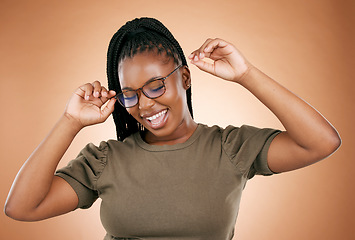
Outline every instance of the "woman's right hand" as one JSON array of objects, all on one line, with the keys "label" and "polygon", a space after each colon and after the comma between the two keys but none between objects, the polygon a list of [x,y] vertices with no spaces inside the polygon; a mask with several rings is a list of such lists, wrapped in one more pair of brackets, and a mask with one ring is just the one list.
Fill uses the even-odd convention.
[{"label": "woman's right hand", "polygon": [[75,209],[78,203],[78,196],[70,185],[63,179],[54,175],[59,162],[67,150],[79,130],[84,127],[105,121],[114,110],[115,98],[112,98],[117,94],[113,91],[109,91],[97,81],[92,84],[88,83],[81,86],[74,92],[67,105],[64,113],[55,126],[30,156],[20,170],[12,186],[5,204],[5,213],[10,217],[18,220],[27,221],[37,221],[69,212]]},{"label": "woman's right hand", "polygon": [[109,91],[98,81],[91,83],[87,83],[81,86],[75,91],[70,99],[67,104],[64,115],[77,123],[79,128],[82,128],[91,125],[104,122],[109,116],[113,112],[116,99],[112,98],[117,94],[113,90]]}]

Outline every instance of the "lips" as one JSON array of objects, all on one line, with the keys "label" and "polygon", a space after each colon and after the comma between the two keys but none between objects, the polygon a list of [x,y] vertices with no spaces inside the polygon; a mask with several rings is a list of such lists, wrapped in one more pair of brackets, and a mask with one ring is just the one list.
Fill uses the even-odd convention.
[{"label": "lips", "polygon": [[152,115],[142,117],[151,128],[156,129],[163,127],[165,124],[166,123],[168,110],[166,109],[163,110],[158,112]]}]

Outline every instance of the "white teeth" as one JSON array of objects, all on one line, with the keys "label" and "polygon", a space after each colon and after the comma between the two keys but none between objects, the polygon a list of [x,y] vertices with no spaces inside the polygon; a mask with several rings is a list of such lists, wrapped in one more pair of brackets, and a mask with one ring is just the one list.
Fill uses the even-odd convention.
[{"label": "white teeth", "polygon": [[145,118],[150,121],[154,120],[159,117],[163,115],[168,111],[166,110],[164,110],[150,117]]}]

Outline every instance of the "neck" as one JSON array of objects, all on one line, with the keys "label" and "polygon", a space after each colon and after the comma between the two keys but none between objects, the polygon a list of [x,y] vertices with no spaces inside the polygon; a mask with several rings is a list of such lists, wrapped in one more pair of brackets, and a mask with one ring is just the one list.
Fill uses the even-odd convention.
[{"label": "neck", "polygon": [[196,129],[198,125],[191,117],[187,122],[186,120],[182,122],[174,132],[174,133],[168,136],[164,137],[158,137],[148,131],[146,131],[142,137],[146,142],[152,145],[172,145],[185,142],[192,136]]}]

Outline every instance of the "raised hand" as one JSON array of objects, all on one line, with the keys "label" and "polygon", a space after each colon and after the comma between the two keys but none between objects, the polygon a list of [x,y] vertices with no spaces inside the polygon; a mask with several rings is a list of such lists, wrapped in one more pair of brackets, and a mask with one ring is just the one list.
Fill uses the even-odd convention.
[{"label": "raised hand", "polygon": [[84,127],[90,125],[105,121],[113,110],[116,99],[112,98],[117,94],[113,91],[109,91],[97,81],[92,84],[88,83],[81,86],[74,92],[67,105],[64,113],[60,118],[58,122],[30,156],[19,172],[14,182],[5,205],[5,211],[7,215],[15,219],[26,221],[33,221],[40,220],[66,213],[75,209],[78,203],[78,198],[75,192],[67,182],[59,177],[53,175],[60,161],[78,132]]},{"label": "raised hand", "polygon": [[95,124],[104,122],[109,116],[113,112],[114,108],[115,98],[112,98],[117,94],[113,91],[109,91],[104,87],[103,87],[99,81],[96,81],[92,83],[87,83],[81,86],[74,92],[67,105],[65,111],[65,115],[71,118],[77,122],[81,128],[87,126]]},{"label": "raised hand", "polygon": [[[200,69],[223,79],[235,82],[240,82],[243,77],[249,70],[252,66],[232,44],[221,39],[215,38],[217,39],[207,39],[201,47],[191,53],[189,57],[191,63],[195,65]],[[206,58],[212,59],[212,63],[203,60]]]}]

